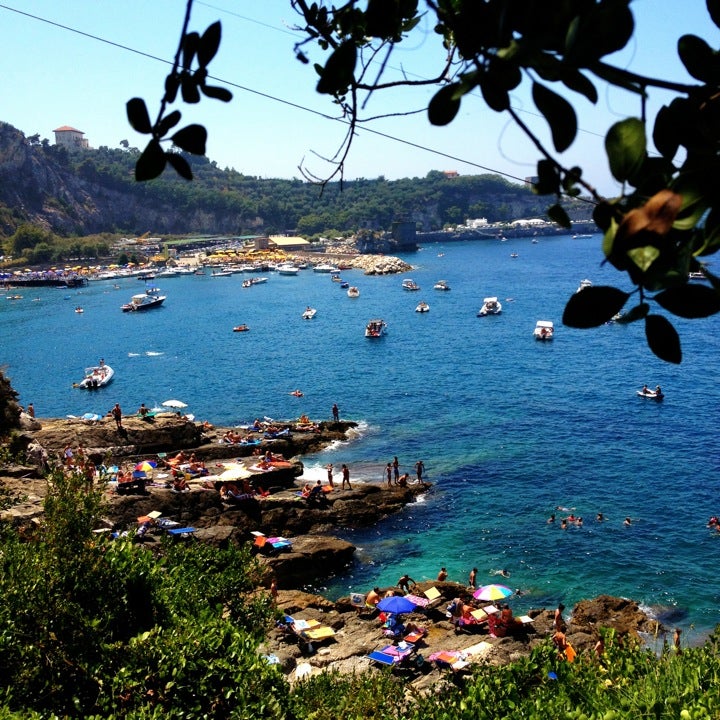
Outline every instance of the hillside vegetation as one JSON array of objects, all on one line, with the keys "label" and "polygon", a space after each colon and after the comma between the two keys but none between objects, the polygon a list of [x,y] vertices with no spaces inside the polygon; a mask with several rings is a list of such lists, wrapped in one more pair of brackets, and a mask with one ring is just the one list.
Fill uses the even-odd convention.
[{"label": "hillside vegetation", "polygon": [[[135,183],[133,173],[139,150],[128,147],[90,149],[70,152],[36,136],[28,137],[8,124],[0,122],[0,237],[11,237],[20,225],[29,223],[62,236],[85,236],[99,233],[154,234],[230,234],[293,233],[310,236],[322,233],[351,234],[362,228],[387,231],[395,219],[415,221],[419,230],[431,231],[472,218],[485,217],[491,222],[527,217],[543,217],[546,203],[523,184],[514,184],[496,175],[447,177],[441,171],[430,172],[427,177],[389,181],[382,178],[330,184],[321,192],[319,186],[299,180],[267,179],[245,176],[231,169],[222,169],[205,157],[185,155],[195,177],[192,183],[166,172],[163,178],[144,183]],[[588,218],[592,206],[579,202],[574,217]]]}]

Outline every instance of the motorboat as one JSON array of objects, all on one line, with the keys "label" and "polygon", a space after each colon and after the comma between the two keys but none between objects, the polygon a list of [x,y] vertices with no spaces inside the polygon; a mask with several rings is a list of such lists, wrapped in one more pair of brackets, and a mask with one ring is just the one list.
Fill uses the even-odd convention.
[{"label": "motorboat", "polygon": [[511,252],[510,257],[513,258],[518,258],[519,256],[520,255],[516,252]]},{"label": "motorboat", "polygon": [[85,389],[97,389],[110,383],[114,376],[114,370],[109,366],[104,363],[100,365],[91,367],[85,369],[83,379],[78,383],[74,384],[74,387]]},{"label": "motorboat", "polygon": [[252,278],[246,279],[242,281],[242,288],[247,288],[255,285],[264,283],[268,282],[266,277],[254,277]]},{"label": "motorboat", "polygon": [[553,339],[554,331],[554,325],[552,321],[538,320],[533,333],[536,340],[545,341],[549,341]]},{"label": "motorboat", "polygon": [[313,271],[319,273],[332,273],[336,274],[339,273],[339,268],[329,264],[325,263],[321,263],[313,267]]},{"label": "motorboat", "polygon": [[446,280],[440,280],[435,283],[434,288],[435,290],[448,291],[451,289]]},{"label": "motorboat", "polygon": [[81,306],[77,306],[75,309],[75,312],[78,313],[83,313],[84,311],[84,310]]},{"label": "motorboat", "polygon": [[124,312],[128,312],[143,311],[156,308],[161,306],[166,298],[166,296],[162,295],[152,294],[147,292],[145,293],[133,295],[129,303],[122,305],[121,308]]},{"label": "motorboat", "polygon": [[383,336],[385,333],[387,325],[383,319],[372,319],[367,324],[365,330],[365,337],[372,338],[377,338]]},{"label": "motorboat", "polygon": [[233,328],[233,332],[245,332],[249,331],[249,327],[245,324],[241,324],[243,325],[236,326]]},{"label": "motorboat", "polygon": [[342,289],[346,289],[349,288],[349,282],[345,281],[341,281],[340,286]]},{"label": "motorboat", "polygon": [[302,315],[302,318],[308,320],[313,319],[316,313],[316,309],[308,306]]},{"label": "motorboat", "polygon": [[487,297],[483,299],[483,304],[478,313],[478,317],[483,317],[489,315],[496,315],[500,314],[502,310],[502,306],[497,297],[493,296],[494,297]]},{"label": "motorboat", "polygon": [[587,288],[592,287],[592,281],[586,278],[586,279],[581,280],[581,281],[576,292],[579,292]]},{"label": "motorboat", "polygon": [[343,281],[339,273],[332,273],[331,276],[331,280],[334,282],[342,283]]},{"label": "motorboat", "polygon": [[419,313],[425,313],[429,312],[430,308],[430,306],[424,301],[422,301],[416,306],[415,311]]},{"label": "motorboat", "polygon": [[650,390],[647,386],[643,386],[642,390],[637,390],[636,392],[638,396],[643,398],[655,400],[657,402],[661,402],[664,398],[664,394],[661,389],[659,385],[654,390]]},{"label": "motorboat", "polygon": [[233,272],[229,270],[223,269],[219,269],[221,270],[216,270],[212,271],[211,276],[214,277],[227,277],[232,276]]},{"label": "motorboat", "polygon": [[359,297],[360,293],[359,289],[354,286],[352,286],[348,288],[347,293],[348,297],[354,298]]},{"label": "motorboat", "polygon": [[402,289],[410,291],[416,291],[421,289],[413,280],[408,278],[402,281]]},{"label": "motorboat", "polygon": [[298,274],[300,268],[290,263],[284,263],[277,266],[276,270],[278,274],[285,275],[294,276]]}]

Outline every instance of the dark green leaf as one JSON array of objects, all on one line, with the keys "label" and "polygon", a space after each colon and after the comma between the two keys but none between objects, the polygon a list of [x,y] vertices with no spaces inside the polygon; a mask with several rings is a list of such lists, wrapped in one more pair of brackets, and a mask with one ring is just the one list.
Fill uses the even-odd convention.
[{"label": "dark green leaf", "polygon": [[208,27],[199,40],[197,52],[198,62],[201,67],[205,68],[209,64],[216,54],[221,42],[221,24],[219,20]]},{"label": "dark green leaf", "polygon": [[460,100],[454,97],[459,87],[456,83],[442,87],[433,97],[428,106],[428,118],[431,124],[441,126],[449,124],[456,116],[460,108]]},{"label": "dark green leaf", "polygon": [[614,124],[609,130],[605,140],[605,146],[612,174],[615,179],[621,182],[631,180],[642,167],[646,154],[646,140],[644,124],[638,118],[629,118]]},{"label": "dark green leaf", "polygon": [[671,107],[663,106],[657,113],[653,130],[653,141],[658,151],[668,160],[672,160],[677,152],[680,142],[677,131],[677,124],[675,114]]},{"label": "dark green leaf", "polygon": [[603,201],[596,205],[593,211],[593,219],[597,226],[604,232],[608,230],[611,224],[614,214],[613,208],[611,204],[605,201]]},{"label": "dark green leaf", "polygon": [[566,326],[583,329],[598,327],[612,319],[622,308],[629,298],[629,294],[613,287],[607,286],[590,286],[576,293],[568,300],[563,314],[562,321]]},{"label": "dark green leaf", "polygon": [[679,287],[669,288],[657,294],[654,298],[662,308],[675,315],[685,318],[693,319],[709,317],[720,312],[720,294],[714,289],[706,285],[698,283],[690,283]]},{"label": "dark green leaf", "polygon": [[167,152],[165,155],[167,161],[176,171],[182,178],[189,180],[193,180],[193,174],[190,166],[186,159],[177,153]]},{"label": "dark green leaf", "polygon": [[703,82],[710,82],[715,73],[716,54],[709,46],[706,41],[694,35],[688,35],[681,36],[678,42],[678,54],[682,63],[692,77]]},{"label": "dark green leaf", "polygon": [[720,0],[706,0],[706,6],[710,15],[712,20],[716,26],[716,27],[720,28]]},{"label": "dark green leaf", "polygon": [[550,127],[555,149],[559,152],[565,151],[574,141],[577,131],[577,120],[575,112],[571,105],[561,96],[538,83],[533,83],[532,92],[534,101],[538,109],[544,116]]},{"label": "dark green leaf", "polygon": [[574,69],[566,69],[560,78],[564,85],[570,89],[585,96],[591,103],[595,104],[598,99],[597,90],[592,82],[578,70]]},{"label": "dark green leaf", "polygon": [[185,70],[190,70],[194,58],[197,52],[199,41],[199,34],[196,32],[191,32],[184,35],[182,46],[182,65]]},{"label": "dark green leaf", "polygon": [[127,102],[126,107],[128,120],[132,128],[140,133],[147,134],[152,133],[152,124],[150,120],[146,105],[143,99],[139,98],[133,98]]},{"label": "dark green leaf", "polygon": [[480,87],[483,98],[488,106],[493,110],[497,112],[502,112],[506,110],[510,107],[510,99],[507,89],[499,85],[490,77],[484,76],[480,82]]},{"label": "dark green leaf", "polygon": [[233,96],[231,92],[225,88],[216,86],[207,86],[205,85],[201,87],[202,93],[207,97],[220,100],[224,102],[229,102]]},{"label": "dark green leaf", "polygon": [[172,103],[175,101],[180,84],[179,77],[175,74],[170,74],[166,77],[165,84],[165,99],[168,103]]},{"label": "dark green leaf", "polygon": [[538,195],[557,194],[560,192],[560,177],[559,172],[555,164],[551,160],[544,159],[537,162],[538,180],[533,186],[533,191]]},{"label": "dark green leaf", "polygon": [[647,341],[650,349],[656,356],[665,361],[677,364],[681,364],[682,354],[679,336],[670,322],[662,316],[658,315],[648,315],[645,319],[645,329]]},{"label": "dark green leaf", "polygon": [[316,87],[317,93],[334,95],[344,93],[354,80],[354,72],[357,59],[357,49],[353,41],[349,40],[341,44],[330,56],[322,72]]},{"label": "dark green leaf", "polygon": [[162,174],[166,164],[165,154],[157,140],[153,139],[148,144],[136,163],[135,172],[135,180],[142,181],[153,179]]},{"label": "dark green leaf", "polygon": [[633,308],[619,317],[616,322],[623,324],[627,324],[646,318],[650,310],[650,304],[642,302]]},{"label": "dark green leaf", "polygon": [[206,151],[207,132],[204,126],[197,124],[192,124],[176,132],[171,138],[172,142],[178,147],[193,154],[200,155],[204,155]]},{"label": "dark green leaf", "polygon": [[197,82],[190,76],[185,76],[181,82],[181,92],[183,101],[189,104],[194,104],[200,102],[200,94]]},{"label": "dark green leaf", "polygon": [[157,133],[159,137],[163,137],[169,130],[177,125],[181,118],[181,112],[176,110],[163,118],[161,120],[158,124]]},{"label": "dark green leaf", "polygon": [[563,228],[570,229],[572,225],[570,218],[564,208],[560,204],[555,204],[547,209],[547,216],[554,222]]}]

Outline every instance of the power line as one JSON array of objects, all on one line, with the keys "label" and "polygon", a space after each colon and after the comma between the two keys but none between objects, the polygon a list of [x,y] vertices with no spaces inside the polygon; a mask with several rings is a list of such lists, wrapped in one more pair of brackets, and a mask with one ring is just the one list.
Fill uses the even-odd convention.
[{"label": "power line", "polygon": [[[172,61],[152,54],[64,24],[0,3],[0,8],[28,18],[112,47],[144,57],[167,65],[172,66]],[[365,126],[356,126],[356,131],[364,132],[401,144],[411,147],[491,173],[524,183],[525,179],[504,171],[495,169],[448,153]],[[228,86],[316,116],[325,119],[349,126],[348,121],[311,108],[244,85],[215,76],[209,75],[208,78],[222,83]],[[244,20],[253,22],[266,27],[273,27],[268,25],[205,3],[200,3],[219,11],[234,15]]]}]

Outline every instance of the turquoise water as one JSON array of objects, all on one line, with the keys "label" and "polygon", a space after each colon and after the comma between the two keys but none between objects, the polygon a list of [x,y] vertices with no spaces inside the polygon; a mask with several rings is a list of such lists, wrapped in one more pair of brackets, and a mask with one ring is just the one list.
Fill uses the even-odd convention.
[{"label": "turquoise water", "polygon": [[[482,583],[503,567],[512,573],[508,583],[525,593],[515,601],[518,610],[573,602],[603,593],[629,596],[700,636],[720,621],[720,590],[715,569],[720,537],[706,529],[708,516],[719,513],[717,466],[720,448],[715,361],[720,337],[717,318],[697,322],[677,321],[686,358],[679,368],[659,362],[646,348],[642,326],[608,325],[591,332],[561,326],[563,303],[586,276],[596,284],[622,284],[624,278],[601,264],[599,240],[562,237],[429,245],[406,258],[421,292],[402,291],[400,276],[366,277],[359,270],[342,273],[362,294],[354,300],[326,275],[303,271],[296,278],[267,273],[268,283],[243,290],[240,276],[168,278],[160,286],[169,297],[162,308],[145,313],[122,313],[119,307],[144,286],[138,279],[96,283],[82,290],[28,289],[20,301],[0,300],[0,359],[23,403],[33,402],[39,417],[108,411],[117,400],[127,412],[172,398],[183,400],[198,418],[225,425],[241,424],[256,417],[329,419],[333,401],[339,404],[341,417],[361,422],[359,436],[305,460],[307,477],[322,477],[325,463],[349,463],[354,481],[381,482],[384,465],[397,454],[404,472],[422,458],[434,489],[420,502],[373,528],[338,533],[358,545],[357,562],[345,576],[329,580],[320,589],[333,597],[394,582],[405,571],[417,580],[434,578],[442,565],[452,579],[464,582],[474,565]],[[101,356],[117,371],[112,385],[93,394],[71,388]],[[557,505],[574,509],[586,522],[566,531],[545,522]],[[537,319],[554,320],[557,334],[553,343],[536,343],[531,334]],[[363,338],[364,324],[373,317],[385,318],[389,333],[378,341]],[[645,383],[662,385],[667,397],[662,405],[636,397],[635,391]],[[486,295],[498,295],[504,307],[500,317],[475,317]],[[431,289],[437,279],[447,279],[453,290],[445,293]],[[319,310],[311,322],[300,317],[307,304]],[[432,306],[427,314],[413,312],[422,298]],[[232,333],[239,322],[250,325],[249,333]],[[305,393],[301,399],[288,394],[297,387]],[[602,524],[594,520],[599,511],[609,519]]]}]

